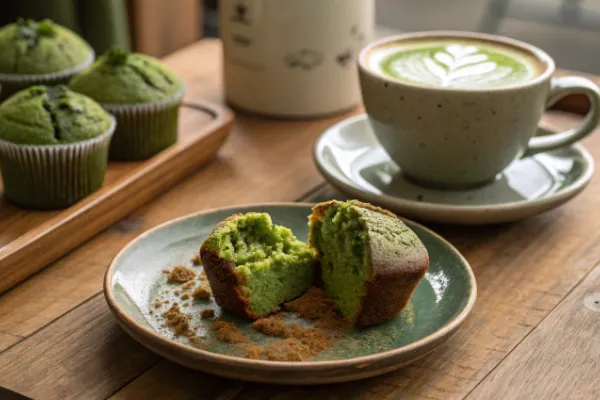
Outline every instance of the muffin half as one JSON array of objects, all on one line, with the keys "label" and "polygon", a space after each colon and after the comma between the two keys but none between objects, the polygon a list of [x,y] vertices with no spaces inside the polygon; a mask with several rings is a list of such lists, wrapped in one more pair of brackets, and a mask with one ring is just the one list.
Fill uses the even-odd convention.
[{"label": "muffin half", "polygon": [[429,257],[426,249],[416,234],[393,213],[358,201],[341,202],[337,201],[316,204],[309,219],[310,231],[309,244],[316,249],[322,272],[321,277],[326,294],[335,302],[345,319],[359,325],[371,325],[380,323],[393,318],[405,307],[419,282],[423,277],[429,265]]},{"label": "muffin half", "polygon": [[236,214],[219,223],[201,246],[200,254],[215,300],[220,307],[242,317],[254,319],[260,318],[278,310],[279,305],[300,295],[313,283],[315,274],[315,260],[313,251],[304,243],[298,240],[289,229],[273,224],[269,215],[264,213],[249,213],[244,215]]}]

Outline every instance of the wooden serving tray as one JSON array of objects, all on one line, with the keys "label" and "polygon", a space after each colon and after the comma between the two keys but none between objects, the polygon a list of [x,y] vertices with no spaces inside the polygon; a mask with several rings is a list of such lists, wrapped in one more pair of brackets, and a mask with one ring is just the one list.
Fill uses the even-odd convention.
[{"label": "wooden serving tray", "polygon": [[150,159],[139,162],[109,162],[103,188],[67,209],[55,211],[31,211],[22,209],[6,201],[2,195],[2,185],[0,180],[0,293],[6,291],[74,248],[160,194],[178,182],[196,168],[208,162],[225,142],[233,123],[233,113],[222,106],[193,100],[184,103],[180,111],[178,142]]}]

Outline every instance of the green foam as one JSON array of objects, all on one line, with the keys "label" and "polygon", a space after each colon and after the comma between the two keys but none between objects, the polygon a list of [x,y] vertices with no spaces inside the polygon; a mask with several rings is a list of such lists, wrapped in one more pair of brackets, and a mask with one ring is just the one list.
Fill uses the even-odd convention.
[{"label": "green foam", "polygon": [[[438,77],[442,76],[448,81],[447,86],[453,86],[452,81],[461,79],[461,86],[478,86],[485,87],[511,84],[529,80],[533,75],[528,64],[524,59],[512,54],[508,51],[504,52],[498,51],[491,47],[481,46],[476,43],[464,42],[448,42],[425,44],[420,48],[409,47],[399,50],[388,55],[381,60],[380,67],[383,73],[395,79],[417,83],[426,83],[431,84],[432,73]],[[477,48],[476,52],[462,55],[450,54],[447,50],[448,46],[469,46]],[[468,58],[479,57],[485,61],[469,62]],[[466,76],[460,74],[466,68],[470,68],[472,72]],[[482,67],[489,66],[494,63],[496,67],[492,72]],[[453,62],[447,63],[441,61],[440,55]],[[434,84],[446,86],[441,80]],[[502,73],[498,73],[500,68],[504,69]]]}]

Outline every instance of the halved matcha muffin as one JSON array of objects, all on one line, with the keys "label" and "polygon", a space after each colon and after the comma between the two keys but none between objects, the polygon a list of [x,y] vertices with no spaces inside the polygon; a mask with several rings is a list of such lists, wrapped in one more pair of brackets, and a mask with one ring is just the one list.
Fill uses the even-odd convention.
[{"label": "halved matcha muffin", "polygon": [[261,318],[277,310],[280,304],[299,296],[313,283],[315,275],[315,259],[313,251],[307,244],[298,240],[289,229],[273,224],[269,215],[264,213],[235,214],[220,222],[202,244],[200,254],[215,300],[219,306],[237,315],[254,319]]},{"label": "halved matcha muffin", "polygon": [[8,97],[17,91],[33,85],[40,84],[51,85],[68,82],[72,76],[90,65],[94,58],[94,53],[90,46],[80,37],[69,29],[56,24],[49,20],[35,21],[28,19],[19,19],[16,23],[10,24],[0,29],[0,94],[0,100]]},{"label": "halved matcha muffin", "polygon": [[377,324],[393,318],[406,306],[419,281],[423,278],[429,264],[429,257],[426,249],[416,234],[393,213],[374,206],[356,201],[341,202],[337,201],[316,204],[309,219],[310,231],[308,243],[317,250],[317,257],[321,262],[322,279],[325,292],[338,306],[344,318],[353,323],[363,326]]},{"label": "halved matcha muffin", "polygon": [[7,199],[22,207],[38,209],[54,209],[67,207],[100,188],[103,182],[108,155],[108,149],[115,125],[114,118],[104,111],[100,105],[85,96],[70,91],[64,84],[52,87],[42,86],[34,86],[16,93],[0,105],[0,169],[3,179],[4,193]]},{"label": "halved matcha muffin", "polygon": [[143,54],[126,52],[118,48],[111,48],[104,54],[89,68],[82,72],[71,81],[70,88],[95,100],[117,118],[117,129],[111,145],[110,154],[111,159],[128,161],[145,159],[175,143],[177,139],[178,121],[178,112],[185,90],[183,82],[157,59]]}]

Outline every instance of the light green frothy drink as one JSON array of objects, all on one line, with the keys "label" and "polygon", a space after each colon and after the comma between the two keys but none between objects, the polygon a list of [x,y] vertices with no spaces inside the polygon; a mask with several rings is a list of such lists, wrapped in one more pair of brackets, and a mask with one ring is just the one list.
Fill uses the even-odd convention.
[{"label": "light green frothy drink", "polygon": [[508,86],[533,79],[540,74],[541,67],[535,58],[508,47],[502,47],[475,41],[439,40],[435,41],[416,41],[411,43],[381,48],[376,55],[379,72],[392,78],[413,83],[449,88],[494,88]]}]

